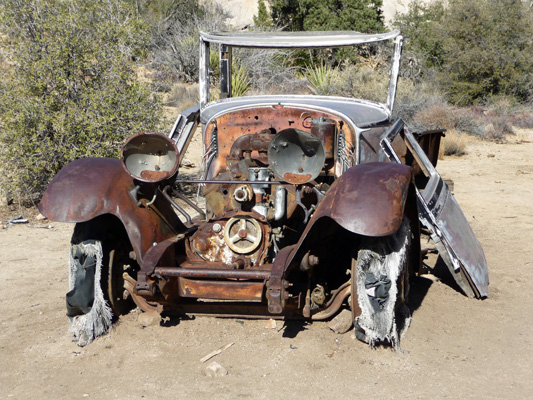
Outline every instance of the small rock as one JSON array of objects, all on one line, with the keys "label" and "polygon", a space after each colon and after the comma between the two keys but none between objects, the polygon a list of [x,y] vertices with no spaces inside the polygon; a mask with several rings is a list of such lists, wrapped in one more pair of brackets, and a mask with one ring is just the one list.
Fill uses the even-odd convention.
[{"label": "small rock", "polygon": [[495,154],[491,154],[493,153],[489,154],[486,156],[489,158],[494,158],[495,156]]},{"label": "small rock", "polygon": [[138,315],[138,322],[144,327],[150,326],[154,326],[159,324],[161,320],[161,314],[155,311],[152,311],[148,312],[144,312]]},{"label": "small rock", "polygon": [[35,217],[35,220],[40,221],[45,220],[48,218],[46,217],[40,213]]},{"label": "small rock", "polygon": [[221,377],[227,375],[228,373],[227,369],[222,366],[216,362],[214,361],[213,361],[206,367],[205,372],[204,370],[206,376],[213,377]]},{"label": "small rock", "polygon": [[328,327],[336,333],[343,334],[349,331],[353,325],[352,315],[351,311],[345,309],[345,310],[341,311],[338,315],[329,322]]},{"label": "small rock", "polygon": [[276,329],[277,325],[275,320],[273,319],[269,319],[265,324],[265,329]]},{"label": "small rock", "polygon": [[187,168],[194,168],[195,166],[195,164],[191,161],[185,158],[181,161],[181,166]]}]

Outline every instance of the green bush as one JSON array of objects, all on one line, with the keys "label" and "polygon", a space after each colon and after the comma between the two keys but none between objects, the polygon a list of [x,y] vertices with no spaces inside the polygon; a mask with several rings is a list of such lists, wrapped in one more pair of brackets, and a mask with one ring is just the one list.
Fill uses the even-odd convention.
[{"label": "green bush", "polygon": [[452,104],[462,106],[484,103],[492,97],[502,95],[515,97],[519,101],[524,103],[533,101],[533,30],[531,8],[521,0],[450,0],[446,2],[441,0],[426,6],[417,2],[413,3],[408,14],[397,16],[395,24],[407,37],[406,46],[407,60],[415,59],[415,64],[437,69],[440,88]]},{"label": "green bush", "polygon": [[397,15],[393,24],[395,28],[400,30],[406,41],[404,50],[407,54],[403,61],[410,60],[411,55],[415,57],[416,64],[423,68],[427,68],[440,67],[444,61],[444,57],[442,23],[445,13],[444,5],[442,1],[437,1],[427,4],[419,0],[414,0],[409,6],[408,11],[404,14]]},{"label": "green bush", "polygon": [[445,59],[441,76],[442,87],[447,89],[447,96],[452,103],[459,105],[467,105],[484,101],[489,97],[500,94],[513,96],[522,101],[530,101],[533,97],[532,85],[533,81],[533,28],[531,24],[531,12],[521,0],[454,0],[450,2],[446,22],[446,39],[444,43]]},{"label": "green bush", "polygon": [[147,45],[146,25],[134,17],[125,3],[114,0],[96,0],[88,2],[83,0],[3,0],[0,10],[0,21],[7,35],[2,43],[2,52],[8,56],[3,64],[0,93],[0,116],[2,151],[0,155],[5,173],[10,172],[5,185],[7,190],[24,198],[39,198],[50,180],[65,164],[78,157],[93,156],[114,157],[126,137],[141,130],[155,129],[162,115],[159,101],[138,82],[132,61],[143,56]]},{"label": "green bush", "polygon": [[[150,1],[141,13],[152,29],[151,41],[152,59],[152,66],[156,69],[171,70],[182,80],[189,82],[194,82],[198,80],[199,57],[199,31],[211,32],[229,29],[226,22],[230,15],[219,5],[208,1],[200,3],[196,0],[183,0],[178,2],[171,0],[158,0],[159,7],[155,10]],[[217,53],[216,49],[212,47],[211,51]]]},{"label": "green bush", "polygon": [[257,15],[254,15],[253,17],[254,27],[261,29],[271,29],[273,26],[273,22],[265,4],[264,0],[258,0],[258,11]]},{"label": "green bush", "polygon": [[381,9],[383,4],[382,0],[271,0],[271,13],[274,23],[279,26],[291,31],[331,31],[346,30],[362,32],[380,32],[384,30],[384,23]]}]

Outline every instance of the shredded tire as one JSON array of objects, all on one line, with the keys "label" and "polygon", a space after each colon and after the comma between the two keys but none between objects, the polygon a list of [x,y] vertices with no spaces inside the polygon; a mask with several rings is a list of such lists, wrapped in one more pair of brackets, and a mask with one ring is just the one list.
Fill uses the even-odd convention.
[{"label": "shredded tire", "polygon": [[357,254],[357,271],[356,275],[358,296],[358,303],[362,313],[355,320],[356,337],[374,347],[381,343],[388,343],[399,351],[400,338],[406,331],[410,323],[409,310],[405,304],[401,304],[397,307],[397,296],[398,292],[397,281],[407,264],[406,259],[411,237],[408,221],[405,218],[397,233],[388,237],[369,240]]},{"label": "shredded tire", "polygon": [[74,290],[76,283],[76,273],[78,268],[85,268],[78,260],[74,258],[73,254],[81,254],[86,257],[94,257],[96,261],[95,269],[94,290],[94,300],[90,312],[80,315],[69,317],[70,323],[69,332],[73,334],[77,341],[78,346],[82,347],[87,345],[92,342],[95,338],[104,334],[108,331],[112,323],[113,314],[111,308],[105,299],[101,286],[102,274],[102,265],[103,253],[102,246],[100,241],[88,241],[78,244],[73,244],[69,259],[69,289]]}]

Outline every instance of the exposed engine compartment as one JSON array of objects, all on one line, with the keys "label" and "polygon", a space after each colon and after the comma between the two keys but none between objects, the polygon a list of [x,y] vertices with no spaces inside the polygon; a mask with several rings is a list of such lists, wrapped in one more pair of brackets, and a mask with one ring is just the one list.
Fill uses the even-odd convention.
[{"label": "exposed engine compartment", "polygon": [[[278,131],[274,127],[243,135],[234,140],[229,152],[221,162],[226,165],[218,170],[210,178],[218,183],[205,183],[200,192],[205,197],[208,223],[202,225],[189,241],[188,254],[191,259],[199,258],[204,261],[220,263],[233,269],[252,268],[273,261],[280,248],[295,243],[300,235],[291,233],[301,231],[334,179],[333,168],[339,146],[336,142],[338,129],[336,121],[322,117],[313,120],[309,113],[301,115],[302,129],[289,127]],[[210,176],[214,169],[214,157],[205,164],[206,176]],[[211,132],[211,145],[219,143],[218,128]],[[238,181],[243,183],[228,183]]]}]

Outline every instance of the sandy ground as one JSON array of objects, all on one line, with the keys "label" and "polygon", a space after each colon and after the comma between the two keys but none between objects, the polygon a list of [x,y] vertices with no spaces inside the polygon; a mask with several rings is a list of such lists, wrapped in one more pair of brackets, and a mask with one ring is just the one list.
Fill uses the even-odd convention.
[{"label": "sandy ground", "polygon": [[[73,226],[46,221],[0,229],[0,398],[31,399],[59,399],[104,398],[135,399],[180,398],[219,399],[305,398],[310,399],[403,398],[529,398],[533,392],[533,346],[531,337],[533,301],[531,245],[533,237],[533,132],[523,132],[504,144],[474,142],[469,144],[467,156],[442,160],[438,168],[443,176],[454,180],[456,197],[485,250],[490,272],[490,298],[483,301],[466,298],[444,277],[425,275],[414,280],[412,294],[413,322],[401,344],[401,354],[385,347],[373,350],[355,340],[351,333],[337,336],[322,322],[307,325],[278,322],[276,329],[267,329],[263,320],[221,319],[204,317],[170,322],[165,326],[141,326],[137,311],[121,318],[109,333],[84,348],[79,348],[69,335],[64,296],[68,288],[67,273],[68,245]],[[205,375],[206,365],[214,360],[227,369],[227,376],[211,377]],[[199,362],[203,356],[222,346],[234,342],[232,346],[206,363]],[[27,218],[37,211],[26,210]]]}]

